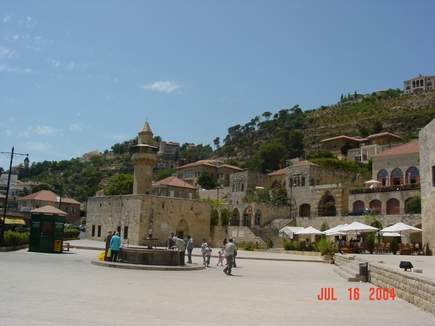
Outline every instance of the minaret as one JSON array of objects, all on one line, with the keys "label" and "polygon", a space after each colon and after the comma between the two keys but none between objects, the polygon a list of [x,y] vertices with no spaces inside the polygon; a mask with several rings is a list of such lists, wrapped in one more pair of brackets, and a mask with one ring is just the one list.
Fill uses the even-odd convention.
[{"label": "minaret", "polygon": [[152,178],[153,168],[157,160],[157,154],[158,148],[154,146],[153,134],[149,125],[146,121],[143,128],[138,134],[138,143],[131,158],[134,165],[134,175],[133,194],[150,194],[152,186]]}]

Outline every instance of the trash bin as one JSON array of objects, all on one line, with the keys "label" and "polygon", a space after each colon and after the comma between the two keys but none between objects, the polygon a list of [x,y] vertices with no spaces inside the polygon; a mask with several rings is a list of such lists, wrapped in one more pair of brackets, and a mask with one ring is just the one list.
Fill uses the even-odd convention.
[{"label": "trash bin", "polygon": [[368,266],[368,262],[363,262],[365,263],[359,263],[359,276],[361,281],[364,282],[368,282]]}]

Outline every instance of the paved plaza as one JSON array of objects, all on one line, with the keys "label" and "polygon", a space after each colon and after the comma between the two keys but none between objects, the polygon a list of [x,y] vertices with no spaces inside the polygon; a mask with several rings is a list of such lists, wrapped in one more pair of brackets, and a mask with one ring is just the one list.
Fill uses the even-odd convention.
[{"label": "paved plaza", "polygon": [[[0,325],[283,325],[287,324],[302,325],[435,325],[435,317],[400,299],[393,302],[369,302],[368,289],[372,285],[360,283],[348,283],[335,274],[331,265],[318,263],[282,261],[240,260],[233,277],[225,276],[221,268],[213,267],[203,271],[178,272],[135,271],[94,266],[90,263],[98,251],[73,249],[71,253],[55,254],[30,253],[25,250],[0,254]],[[319,302],[315,297],[321,287],[334,287],[338,299],[334,302]],[[360,287],[361,297],[359,301],[349,301],[346,297],[347,287]],[[195,262],[200,262],[200,257],[195,257]]]}]

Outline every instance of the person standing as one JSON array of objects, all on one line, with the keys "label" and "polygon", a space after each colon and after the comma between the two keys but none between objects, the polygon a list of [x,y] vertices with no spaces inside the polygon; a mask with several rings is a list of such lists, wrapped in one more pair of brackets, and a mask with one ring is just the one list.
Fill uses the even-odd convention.
[{"label": "person standing", "polygon": [[225,246],[225,255],[227,263],[227,265],[223,270],[226,275],[232,275],[231,273],[233,265],[235,249],[235,244],[234,244],[232,239],[230,239],[228,243]]},{"label": "person standing", "polygon": [[207,245],[206,252],[206,262],[207,262],[206,266],[208,267],[210,266],[210,262],[211,258],[212,250],[209,245],[208,247]]},{"label": "person standing", "polygon": [[112,256],[108,257],[108,254],[110,246],[110,242],[112,237],[112,231],[108,231],[105,240],[105,249],[104,260],[106,261],[110,261]]},{"label": "person standing", "polygon": [[236,262],[237,252],[237,245],[233,240],[234,248],[233,263],[233,267],[236,268],[237,268]]},{"label": "person standing", "polygon": [[223,266],[224,259],[224,255],[223,250],[219,250],[218,255],[218,261],[217,266]]},{"label": "person standing", "polygon": [[168,249],[171,249],[175,247],[174,234],[175,233],[171,233],[168,239]]},{"label": "person standing", "polygon": [[110,242],[110,246],[112,258],[112,261],[117,262],[121,245],[121,239],[117,231],[112,237]]},{"label": "person standing", "polygon": [[184,266],[185,264],[185,249],[186,251],[185,245],[185,241],[177,236],[174,236],[173,239],[175,243],[175,246],[179,253],[179,262],[181,266]]},{"label": "person standing", "polygon": [[188,263],[191,264],[192,264],[192,258],[193,244],[193,240],[190,235],[189,237],[188,235],[187,240],[188,238],[186,248],[187,249]]},{"label": "person standing", "polygon": [[203,239],[203,241],[201,245],[201,252],[203,259],[203,263],[205,267],[206,265],[206,256],[208,245],[205,239]]}]

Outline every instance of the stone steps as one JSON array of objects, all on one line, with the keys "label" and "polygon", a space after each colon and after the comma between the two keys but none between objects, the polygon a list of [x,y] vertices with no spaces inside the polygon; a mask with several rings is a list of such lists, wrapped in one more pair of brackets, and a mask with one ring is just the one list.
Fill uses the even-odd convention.
[{"label": "stone steps", "polygon": [[357,275],[348,273],[348,272],[340,268],[336,267],[334,268],[334,272],[349,282],[358,282],[360,281],[360,277]]},{"label": "stone steps", "polygon": [[336,254],[334,257],[334,262],[336,266],[334,270],[338,275],[350,282],[359,282],[361,279],[359,275],[359,261],[355,261],[354,256],[344,256],[340,254]]}]

